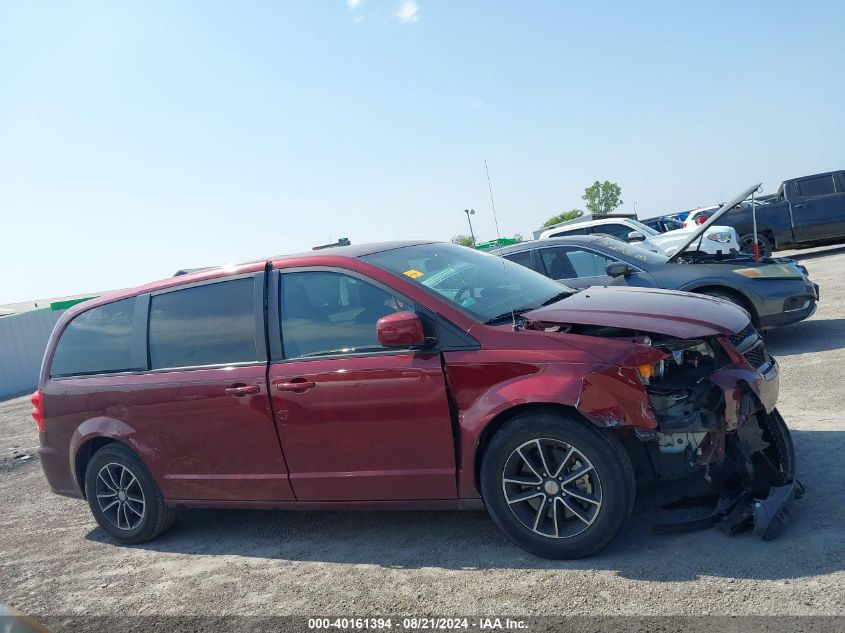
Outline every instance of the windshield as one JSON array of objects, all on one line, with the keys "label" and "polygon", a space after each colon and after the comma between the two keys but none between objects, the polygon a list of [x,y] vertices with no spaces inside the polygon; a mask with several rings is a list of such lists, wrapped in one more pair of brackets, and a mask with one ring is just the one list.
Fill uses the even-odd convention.
[{"label": "windshield", "polygon": [[647,250],[636,244],[626,242],[612,236],[603,236],[595,241],[597,245],[618,254],[624,258],[652,264],[658,264],[668,262],[668,257],[664,255]]},{"label": "windshield", "polygon": [[405,247],[364,256],[363,260],[397,275],[401,275],[460,308],[478,320],[487,322],[510,314],[511,308],[518,312],[539,307],[556,298],[560,298],[575,291],[534,271],[497,256],[453,244],[436,243]]},{"label": "windshield", "polygon": [[644,235],[653,236],[658,235],[659,232],[644,224],[635,220],[631,219],[630,223],[636,226],[638,230],[640,230]]}]

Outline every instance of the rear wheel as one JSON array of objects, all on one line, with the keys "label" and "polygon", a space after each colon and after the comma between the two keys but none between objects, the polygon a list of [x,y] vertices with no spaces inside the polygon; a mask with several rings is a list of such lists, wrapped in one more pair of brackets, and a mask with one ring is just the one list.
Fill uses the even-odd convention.
[{"label": "rear wheel", "polygon": [[129,544],[146,542],[154,538],[171,526],[175,517],[175,511],[167,506],[154,479],[138,456],[127,447],[120,444],[110,444],[95,452],[87,466],[85,476],[85,492],[92,514],[102,528],[117,540]]},{"label": "rear wheel", "polygon": [[552,413],[529,413],[516,417],[496,433],[485,452],[480,473],[481,492],[488,512],[503,532],[521,547],[539,556],[558,559],[580,558],[592,554],[606,546],[619,532],[632,511],[635,494],[635,480],[629,458],[616,438],[575,419]]},{"label": "rear wheel", "polygon": [[[772,254],[774,249],[771,240],[763,234],[757,233],[757,242],[759,249],[759,253],[760,257],[770,257]],[[739,239],[739,246],[741,251],[748,253],[753,253],[754,237],[753,233],[742,235]]]}]

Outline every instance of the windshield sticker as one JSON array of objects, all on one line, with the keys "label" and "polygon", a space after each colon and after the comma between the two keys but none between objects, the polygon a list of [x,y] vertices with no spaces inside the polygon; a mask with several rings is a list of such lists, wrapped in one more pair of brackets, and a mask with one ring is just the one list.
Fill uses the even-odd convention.
[{"label": "windshield sticker", "polygon": [[406,270],[403,274],[413,279],[415,279],[424,275],[425,274],[415,269]]}]

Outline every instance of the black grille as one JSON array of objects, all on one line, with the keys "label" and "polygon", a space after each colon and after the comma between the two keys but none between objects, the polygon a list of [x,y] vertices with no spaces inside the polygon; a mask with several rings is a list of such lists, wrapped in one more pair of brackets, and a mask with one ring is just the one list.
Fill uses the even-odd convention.
[{"label": "black grille", "polygon": [[727,337],[730,341],[735,347],[744,341],[753,334],[756,334],[756,330],[751,322],[744,328],[744,329],[737,333]]},{"label": "black grille", "polygon": [[766,353],[764,345],[761,340],[761,342],[743,355],[746,359],[753,367],[758,368],[767,362],[768,358],[768,354]]},{"label": "black grille", "polygon": [[750,322],[744,329],[735,334],[728,336],[730,341],[743,355],[752,367],[756,368],[760,367],[769,361],[769,356],[765,349],[765,345],[753,325]]}]

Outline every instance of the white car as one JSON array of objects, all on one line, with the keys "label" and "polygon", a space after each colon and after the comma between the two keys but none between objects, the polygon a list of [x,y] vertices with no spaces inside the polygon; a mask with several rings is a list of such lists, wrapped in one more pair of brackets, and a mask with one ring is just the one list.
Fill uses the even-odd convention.
[{"label": "white car", "polygon": [[543,239],[573,235],[598,234],[607,234],[627,242],[638,242],[643,248],[672,257],[680,248],[689,253],[699,252],[712,255],[721,254],[728,255],[739,250],[738,237],[734,228],[725,226],[708,226],[704,232],[702,239],[690,240],[702,226],[679,229],[661,233],[633,219],[622,217],[575,221],[548,230],[542,233],[539,239]]},{"label": "white car", "polygon": [[704,207],[690,211],[683,223],[685,228],[694,228],[704,222],[699,220],[699,216],[705,213],[709,215],[716,211],[720,207],[718,205],[712,206]]}]

